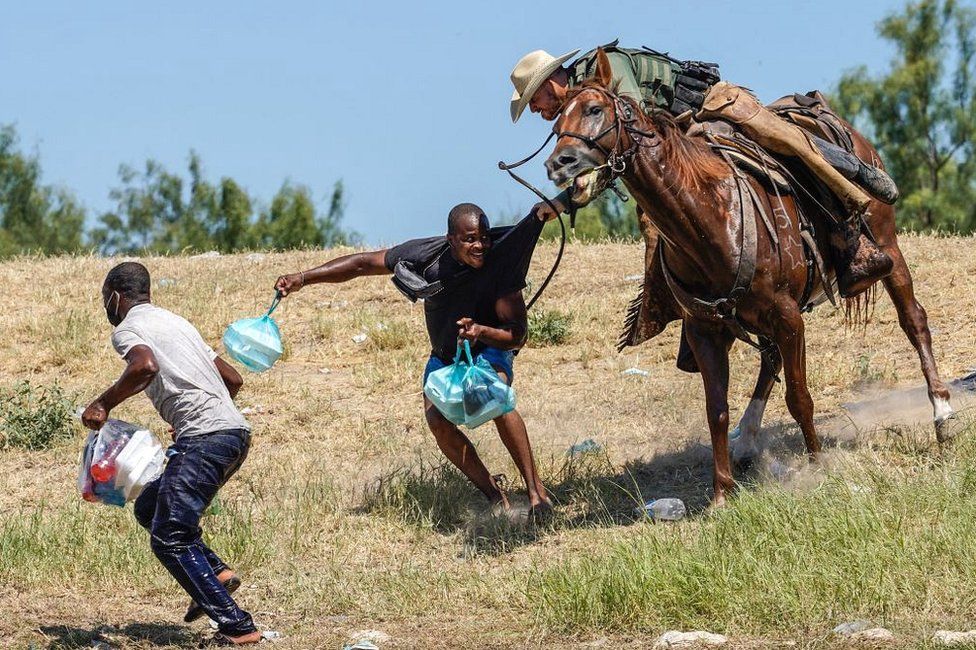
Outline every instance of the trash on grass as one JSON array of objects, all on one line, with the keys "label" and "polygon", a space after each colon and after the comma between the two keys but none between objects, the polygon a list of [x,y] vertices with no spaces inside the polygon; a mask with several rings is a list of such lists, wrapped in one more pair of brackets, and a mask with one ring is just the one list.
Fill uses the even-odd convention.
[{"label": "trash on grass", "polygon": [[657,521],[676,521],[686,517],[686,507],[682,500],[675,498],[664,498],[648,501],[643,506],[636,508],[637,512],[642,513]]},{"label": "trash on grass", "polygon": [[588,453],[596,452],[602,450],[602,445],[601,445],[591,438],[589,438],[581,442],[571,445],[567,451],[567,456],[572,457]]},{"label": "trash on grass", "polygon": [[634,367],[625,370],[620,373],[621,375],[628,376],[639,376],[646,377],[650,375],[649,371],[641,369]]}]

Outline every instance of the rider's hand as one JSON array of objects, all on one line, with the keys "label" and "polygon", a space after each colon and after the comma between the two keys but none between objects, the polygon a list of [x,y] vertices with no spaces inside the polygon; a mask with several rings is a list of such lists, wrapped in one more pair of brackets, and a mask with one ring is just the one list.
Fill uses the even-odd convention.
[{"label": "rider's hand", "polygon": [[557,208],[559,212],[554,212],[547,202],[542,201],[535,204],[532,209],[539,220],[546,222],[556,219],[560,214],[566,211],[562,203],[556,199],[552,199],[552,204]]},{"label": "rider's hand", "polygon": [[96,400],[89,405],[82,414],[82,422],[87,429],[94,431],[100,430],[107,420],[109,412],[100,400]]},{"label": "rider's hand", "polygon": [[304,285],[304,275],[301,273],[295,273],[282,276],[278,278],[274,286],[275,289],[280,292],[282,297],[286,296],[290,293],[300,290]]},{"label": "rider's hand", "polygon": [[457,321],[457,325],[459,326],[458,337],[459,342],[462,341],[476,342],[483,331],[483,326],[477,323],[471,318],[464,317]]}]

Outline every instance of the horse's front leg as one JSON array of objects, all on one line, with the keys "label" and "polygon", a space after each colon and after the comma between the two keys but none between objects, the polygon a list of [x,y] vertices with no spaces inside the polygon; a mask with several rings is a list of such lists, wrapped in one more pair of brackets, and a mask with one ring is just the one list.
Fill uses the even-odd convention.
[{"label": "horse's front leg", "polygon": [[789,411],[800,427],[804,437],[806,448],[812,460],[816,459],[821,449],[820,442],[815,430],[813,418],[813,402],[807,385],[805,347],[805,328],[803,318],[795,301],[787,297],[781,300],[777,307],[777,320],[773,323],[775,341],[782,355],[786,390],[786,400]]},{"label": "horse's front leg", "polygon": [[706,413],[711,439],[713,454],[713,481],[714,491],[712,506],[721,506],[725,504],[727,493],[734,489],[734,484],[730,462],[728,444],[729,413],[728,406],[729,360],[729,351],[733,337],[724,327],[689,319],[685,323],[688,342],[692,349],[703,379],[706,401]]}]

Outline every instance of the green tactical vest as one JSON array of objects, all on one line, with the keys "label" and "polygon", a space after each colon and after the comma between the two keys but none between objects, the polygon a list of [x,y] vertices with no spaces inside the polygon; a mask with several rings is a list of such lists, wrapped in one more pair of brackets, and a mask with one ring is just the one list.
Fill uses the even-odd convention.
[{"label": "green tactical vest", "polygon": [[[655,108],[670,110],[674,101],[675,91],[675,78],[682,70],[678,64],[667,58],[642,49],[621,48],[612,44],[603,47],[610,61],[613,79],[618,85],[619,94],[629,96],[638,102],[646,113]],[[595,49],[586,53],[569,65],[569,86],[573,87],[594,74],[596,62]]]}]

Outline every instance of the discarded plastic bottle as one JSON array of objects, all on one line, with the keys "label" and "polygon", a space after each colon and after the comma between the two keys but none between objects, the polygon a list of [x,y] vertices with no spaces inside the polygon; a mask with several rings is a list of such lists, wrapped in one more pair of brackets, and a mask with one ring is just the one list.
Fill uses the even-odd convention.
[{"label": "discarded plastic bottle", "polygon": [[666,521],[676,521],[686,517],[686,509],[684,504],[680,499],[674,498],[664,498],[647,502],[640,510],[655,520]]},{"label": "discarded plastic bottle", "polygon": [[[99,460],[91,466],[91,474],[93,479],[97,482],[102,483],[106,483],[114,479],[117,471],[116,458],[128,442],[128,438],[120,435],[115,438],[106,448],[103,454]],[[107,423],[103,426],[111,426],[111,423]]]}]

